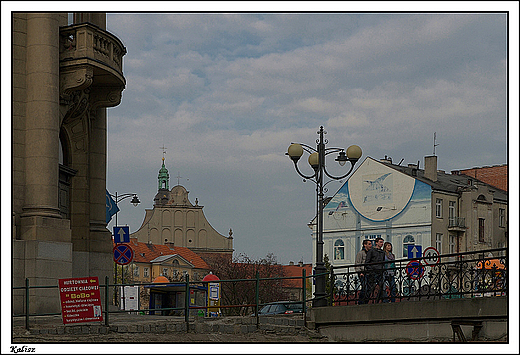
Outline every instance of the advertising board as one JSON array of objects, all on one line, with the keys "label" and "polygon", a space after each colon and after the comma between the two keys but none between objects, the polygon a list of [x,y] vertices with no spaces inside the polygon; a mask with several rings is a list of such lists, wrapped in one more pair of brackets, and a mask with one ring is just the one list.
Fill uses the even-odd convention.
[{"label": "advertising board", "polygon": [[100,295],[99,282],[97,277],[87,277],[81,278],[59,279],[59,287],[63,324],[90,322],[103,320],[101,305],[101,299]]}]

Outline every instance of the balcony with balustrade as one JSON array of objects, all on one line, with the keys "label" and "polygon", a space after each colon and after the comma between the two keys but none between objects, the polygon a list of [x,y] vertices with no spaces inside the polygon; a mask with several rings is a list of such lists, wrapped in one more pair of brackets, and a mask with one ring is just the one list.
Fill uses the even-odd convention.
[{"label": "balcony with balustrade", "polygon": [[453,232],[462,232],[466,231],[465,218],[459,217],[450,217],[448,220],[448,231]]}]

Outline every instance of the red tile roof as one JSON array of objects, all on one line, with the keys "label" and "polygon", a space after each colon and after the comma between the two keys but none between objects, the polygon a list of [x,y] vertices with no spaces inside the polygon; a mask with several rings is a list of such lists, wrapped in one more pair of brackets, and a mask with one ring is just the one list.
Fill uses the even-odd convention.
[{"label": "red tile roof", "polygon": [[305,269],[306,275],[307,277],[312,275],[312,264],[303,264],[303,266],[295,265],[283,265],[283,269],[286,277],[299,277],[299,279],[288,279],[284,280],[284,287],[295,288],[302,288],[302,282],[301,278],[302,274],[302,270]]},{"label": "red tile roof", "polygon": [[462,174],[473,177],[495,187],[507,192],[508,186],[508,168],[507,163],[503,165],[499,165],[482,167],[476,167],[469,169],[464,169],[452,171],[452,175],[454,173],[459,175]]},{"label": "red tile roof", "polygon": [[160,256],[169,255],[179,255],[187,261],[194,265],[194,268],[201,269],[209,269],[209,267],[205,261],[197,254],[189,249],[184,247],[171,247],[168,245],[157,245],[138,242],[136,238],[131,238],[130,243],[122,243],[131,247],[134,253],[134,262],[147,263]]}]

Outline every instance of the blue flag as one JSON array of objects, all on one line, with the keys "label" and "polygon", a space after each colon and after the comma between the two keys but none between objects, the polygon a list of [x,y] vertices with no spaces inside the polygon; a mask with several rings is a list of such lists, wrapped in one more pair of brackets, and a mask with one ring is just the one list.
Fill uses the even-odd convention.
[{"label": "blue flag", "polygon": [[108,224],[110,221],[113,215],[117,213],[119,209],[116,203],[112,198],[109,193],[107,189],[106,192],[106,223]]}]

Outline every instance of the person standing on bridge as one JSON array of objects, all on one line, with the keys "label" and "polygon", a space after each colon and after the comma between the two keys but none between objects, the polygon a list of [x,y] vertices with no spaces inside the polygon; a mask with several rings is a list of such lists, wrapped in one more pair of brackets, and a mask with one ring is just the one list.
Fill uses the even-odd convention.
[{"label": "person standing on bridge", "polygon": [[375,303],[378,303],[381,299],[383,289],[384,285],[384,276],[383,278],[385,254],[382,248],[384,241],[380,236],[375,239],[375,247],[370,249],[367,253],[366,260],[366,264],[365,268],[368,273],[368,296],[371,298],[374,291],[377,289],[377,292],[375,298]]},{"label": "person standing on bridge", "polygon": [[372,242],[368,239],[363,240],[363,245],[362,249],[358,252],[356,256],[355,263],[356,264],[355,269],[358,275],[360,282],[360,291],[359,295],[358,304],[364,304],[368,302],[367,298],[368,292],[368,278],[366,274],[365,267],[366,256],[368,251],[372,248]]},{"label": "person standing on bridge", "polygon": [[[390,294],[390,302],[396,302],[395,301],[397,291],[395,279],[395,256],[392,251],[392,244],[389,242],[385,242],[383,248],[386,263],[384,265],[385,270],[384,274],[385,278],[385,281],[388,285]],[[386,298],[383,302],[385,303],[389,302]]]}]

